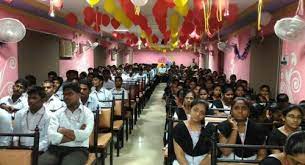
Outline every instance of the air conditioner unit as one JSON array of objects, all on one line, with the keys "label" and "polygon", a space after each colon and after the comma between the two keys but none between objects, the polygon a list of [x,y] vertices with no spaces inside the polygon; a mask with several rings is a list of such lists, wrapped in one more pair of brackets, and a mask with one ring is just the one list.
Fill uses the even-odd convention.
[{"label": "air conditioner unit", "polygon": [[60,58],[72,58],[73,56],[73,45],[71,40],[69,40],[61,39],[60,41],[59,48],[59,52],[60,50],[59,54]]}]

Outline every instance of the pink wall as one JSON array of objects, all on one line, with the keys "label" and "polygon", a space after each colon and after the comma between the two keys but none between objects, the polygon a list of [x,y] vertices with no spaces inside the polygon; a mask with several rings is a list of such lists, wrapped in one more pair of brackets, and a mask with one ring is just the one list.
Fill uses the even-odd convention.
[{"label": "pink wall", "polygon": [[304,69],[305,61],[305,43],[303,39],[303,42],[284,42],[282,51],[283,53],[282,55],[287,59],[288,63],[287,65],[281,65],[280,86],[280,92],[286,93],[289,97],[291,102],[293,103],[297,103],[300,101],[305,99],[305,88],[304,84],[305,76],[305,67]]},{"label": "pink wall", "polygon": [[181,51],[168,52],[164,53],[155,51],[145,50],[134,50],[133,57],[133,63],[145,63],[149,64],[154,63],[166,63],[175,61],[176,65],[178,65],[182,64],[186,66],[188,66],[192,63],[192,59],[195,59],[196,63],[198,64],[199,57],[192,52],[179,52]]},{"label": "pink wall", "polygon": [[[94,38],[93,36],[83,33],[76,39],[73,39],[75,35],[75,30],[71,28],[67,28],[66,26],[38,17],[28,14],[18,10],[5,7],[2,5],[0,5],[0,18],[10,17],[15,18],[19,20],[28,28],[34,30],[53,34],[59,36],[63,38],[76,40],[79,42],[84,43],[88,40],[93,40]],[[12,44],[7,48],[1,48],[1,58],[0,62],[1,66],[0,68],[1,72],[0,89],[0,97],[6,95],[8,90],[10,90],[10,86],[11,82],[13,82],[18,79],[17,44]],[[93,67],[94,65],[93,51],[89,51],[82,55],[77,55],[70,60],[60,60],[59,65],[59,69],[60,75],[65,75],[66,70],[71,69],[75,69],[81,71],[85,70],[89,67]],[[8,66],[13,65],[11,64],[15,65],[13,69]],[[2,57],[4,53],[7,57]],[[2,83],[6,81],[6,84]]]},{"label": "pink wall", "polygon": [[[250,69],[250,58],[251,54],[250,52],[245,60],[240,60],[236,57],[234,52],[232,48],[230,51],[225,52],[224,57],[224,73],[228,76],[232,74],[236,74],[238,80],[239,79],[243,79],[249,81]],[[250,37],[251,31],[251,29],[247,28],[238,33],[238,35],[230,35],[228,41],[229,39],[229,43],[232,43],[237,44],[241,54],[243,52]]]},{"label": "pink wall", "polygon": [[5,95],[11,94],[12,90],[12,86],[14,83],[18,78],[18,65],[17,67],[18,62],[17,49],[17,45],[15,44],[7,44],[2,47],[0,47],[0,90],[0,97],[7,96]]}]

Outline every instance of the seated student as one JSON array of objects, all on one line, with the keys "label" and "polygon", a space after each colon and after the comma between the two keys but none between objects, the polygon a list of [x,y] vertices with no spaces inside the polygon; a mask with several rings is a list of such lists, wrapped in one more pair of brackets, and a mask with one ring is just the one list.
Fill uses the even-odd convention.
[{"label": "seated student", "polygon": [[83,165],[87,162],[88,156],[89,138],[92,132],[94,125],[94,116],[92,112],[87,107],[83,106],[80,102],[80,88],[78,84],[68,83],[63,86],[64,100],[67,106],[55,112],[53,117],[51,118],[50,123],[48,129],[48,134],[50,145],[47,151],[39,157],[38,164],[41,165],[55,165],[59,164],[66,165]]},{"label": "seated student", "polygon": [[103,107],[111,107],[111,103],[109,102],[102,102],[105,101],[109,101],[113,99],[112,93],[110,91],[103,87],[103,84],[104,80],[103,76],[101,76],[97,74],[96,73],[93,77],[93,79],[92,83],[94,87],[95,88],[91,91],[90,95],[95,98],[102,104],[99,104]]},{"label": "seated student", "polygon": [[199,93],[199,99],[201,99],[207,101],[211,98],[209,98],[208,90],[205,88],[200,88]]},{"label": "seated student", "polygon": [[[222,98],[220,99],[222,100],[215,100],[213,101],[211,106],[209,107],[214,108],[220,108],[227,109],[227,111],[219,110],[214,110],[213,114],[220,115],[225,115],[230,113],[230,111],[234,96],[233,89],[231,88],[226,88],[224,92],[224,94]],[[209,113],[210,115],[210,112]]]},{"label": "seated student", "polygon": [[[302,121],[303,115],[304,115],[302,110],[299,106],[295,105],[291,105],[288,107],[282,112],[283,116],[284,126],[277,128],[273,129],[268,138],[267,143],[269,145],[280,146],[284,146],[286,140],[289,135],[296,131],[301,130],[300,125]],[[282,150],[274,149],[273,149],[272,152],[273,154],[282,152],[280,151]]]},{"label": "seated student", "polygon": [[115,98],[116,99],[122,99],[122,96],[118,94],[122,94],[124,91],[124,100],[128,100],[128,91],[123,88],[122,87],[123,81],[122,77],[115,77],[115,88],[114,88],[110,90],[113,95]]},{"label": "seated student", "polygon": [[57,97],[56,97],[54,93],[55,91],[55,87],[53,82],[48,80],[45,80],[42,85],[45,91],[46,95],[46,102],[44,104],[45,108],[49,110],[50,111],[54,112],[59,109],[63,107],[64,106],[65,106],[63,102]]},{"label": "seated student", "polygon": [[215,85],[213,91],[212,97],[210,97],[214,100],[221,100],[222,96],[222,87],[219,85]]},{"label": "seated student", "polygon": [[[46,95],[45,91],[42,87],[36,86],[34,86],[28,90],[28,101],[29,107],[28,107],[17,112],[15,117],[14,132],[15,133],[34,133],[36,126],[39,130],[39,151],[46,151],[49,145],[47,132],[48,130],[49,123],[52,116],[52,113],[44,106],[45,98],[46,100]],[[33,146],[33,138],[31,137],[22,137],[19,139],[19,137],[15,137],[14,142],[18,143],[18,139],[20,140],[20,145],[25,146]]]},{"label": "seated student", "polygon": [[270,102],[274,102],[274,99],[271,98],[270,93],[270,87],[267,85],[262,85],[261,87],[260,85],[259,91],[260,89],[259,93],[256,98],[256,102],[259,103],[264,104],[265,106],[265,104]]},{"label": "seated student", "polygon": [[86,79],[83,79],[79,81],[80,87],[80,92],[81,104],[85,106],[91,110],[91,111],[95,111],[101,107],[102,107],[101,103],[94,97],[91,94],[90,96],[92,85],[91,81],[90,81]]},{"label": "seated student", "polygon": [[[0,133],[12,133],[13,129],[12,128],[12,118],[10,114],[5,110],[0,108]],[[10,137],[0,136],[0,146],[8,146],[10,145],[12,140],[11,140],[12,138]]]},{"label": "seated student", "polygon": [[103,87],[107,89],[108,90],[109,90],[115,87],[115,83],[112,81],[111,76],[110,70],[106,69],[102,71],[104,79]]},{"label": "seated student", "polygon": [[27,81],[23,79],[18,79],[15,83],[12,88],[13,90],[13,94],[10,96],[6,96],[0,99],[0,107],[10,113],[18,111],[18,110],[26,108],[28,105],[26,95],[22,95],[27,91],[28,84],[27,86]]},{"label": "seated student", "polygon": [[277,95],[276,101],[280,109],[280,110],[284,110],[285,109],[290,105],[289,100],[289,99],[288,95],[284,93],[281,93]]},{"label": "seated student", "polygon": [[235,93],[234,91],[235,97],[245,97],[245,91],[244,86],[241,85],[237,85],[235,89]]},{"label": "seated student", "polygon": [[287,139],[284,148],[284,152],[274,154],[270,155],[260,162],[260,165],[304,165],[305,163],[305,132],[303,131],[293,132]]},{"label": "seated student", "polygon": [[[187,120],[190,116],[189,117],[191,110],[191,104],[194,99],[195,99],[195,95],[194,92],[190,91],[189,93],[188,91],[183,99],[183,102],[182,107],[178,107],[175,111],[173,118],[176,120]],[[182,88],[181,92],[184,92],[185,92]]]},{"label": "seated student", "polygon": [[55,77],[53,80],[54,89],[55,93],[54,95],[60,99],[62,102],[63,100],[63,93],[62,89],[63,81],[62,77]]},{"label": "seated student", "polygon": [[[219,135],[219,143],[228,144],[238,144],[259,145],[264,145],[265,139],[264,130],[248,118],[250,113],[249,104],[248,100],[242,97],[238,97],[233,100],[231,110],[231,114],[226,121],[222,122],[218,125]],[[254,149],[239,149],[225,148],[221,148],[222,156],[223,158],[232,159],[239,159],[243,158],[245,160],[256,160],[254,159],[260,160],[265,157],[265,150],[263,149],[258,150]]]},{"label": "seated student", "polygon": [[175,127],[173,132],[174,142],[174,150],[177,160],[175,160],[173,164],[176,165],[178,164],[185,165],[189,164],[190,165],[209,164],[209,159],[207,156],[209,152],[210,148],[210,143],[207,136],[205,132],[205,121],[204,123],[205,114],[208,108],[208,103],[205,101],[196,99],[191,103],[191,107],[190,118],[185,121],[179,122]]}]

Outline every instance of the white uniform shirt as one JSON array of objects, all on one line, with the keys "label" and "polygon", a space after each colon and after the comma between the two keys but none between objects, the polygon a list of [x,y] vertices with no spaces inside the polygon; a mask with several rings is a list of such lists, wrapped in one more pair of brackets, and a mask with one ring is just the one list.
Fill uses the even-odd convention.
[{"label": "white uniform shirt", "polygon": [[90,94],[85,104],[82,104],[85,106],[91,110],[91,111],[95,111],[101,107],[102,107],[101,103],[94,97],[91,95]]},{"label": "white uniform shirt", "polygon": [[[0,133],[12,133],[13,129],[12,128],[12,119],[11,114],[9,114],[6,110],[0,109]],[[11,142],[11,137],[0,136],[0,146],[9,146]]]},{"label": "white uniform shirt", "polygon": [[90,94],[91,96],[95,98],[102,104],[99,104],[103,107],[107,107],[107,108],[112,106],[111,102],[102,102],[104,101],[108,101],[113,100],[113,98],[112,93],[108,90],[104,88],[102,88],[98,91],[97,91],[94,89]]},{"label": "white uniform shirt", "polygon": [[6,96],[0,99],[0,104],[4,104],[10,106],[11,106],[15,109],[20,110],[28,107],[27,97],[25,96],[28,96],[24,94],[20,96],[17,100],[18,101],[13,102],[12,97],[13,96]]},{"label": "white uniform shirt", "polygon": [[54,95],[53,95],[48,99],[49,100],[45,102],[44,105],[48,110],[53,112],[56,111],[65,106],[65,103],[60,100],[59,98]]},{"label": "white uniform shirt", "polygon": [[[15,118],[14,133],[34,133],[36,126],[38,126],[40,135],[39,140],[39,150],[42,151],[46,151],[49,144],[47,133],[51,116],[53,114],[49,111],[43,106],[42,108],[35,113],[34,114],[30,112],[28,108],[24,109],[21,110],[17,112]],[[28,146],[33,146],[33,141],[34,143],[33,137],[21,137],[20,142],[21,145]],[[13,139],[15,140],[13,141],[18,141],[18,137],[17,137]]]},{"label": "white uniform shirt", "polygon": [[118,100],[122,99],[122,94],[124,90],[124,100],[127,99],[128,99],[128,91],[123,88],[122,88],[118,90],[115,88],[114,88],[109,91],[111,91],[113,96],[114,96],[115,99],[120,99]]},{"label": "white uniform shirt", "polygon": [[[93,130],[94,124],[94,116],[92,112],[86,107],[81,104],[80,105],[74,112],[73,112],[68,109],[69,108],[64,107],[54,113],[54,116],[51,118],[50,123],[48,130],[48,136],[51,144],[54,145],[72,147],[89,147],[89,138]],[[73,130],[75,135],[75,140],[70,142],[62,143],[61,143],[63,136],[64,135],[58,132],[57,131],[59,127],[63,127],[67,129]],[[87,127],[83,130],[80,129],[84,123]]]}]

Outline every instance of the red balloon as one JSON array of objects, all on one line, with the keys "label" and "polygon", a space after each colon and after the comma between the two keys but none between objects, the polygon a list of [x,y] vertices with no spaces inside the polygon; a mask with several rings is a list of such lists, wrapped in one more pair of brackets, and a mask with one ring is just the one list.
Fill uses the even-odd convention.
[{"label": "red balloon", "polygon": [[94,22],[92,18],[85,17],[84,20],[84,21],[87,26],[91,26],[93,23]]},{"label": "red balloon", "polygon": [[229,16],[226,16],[225,18],[228,22],[232,24],[233,23],[237,20],[238,16],[239,9],[237,5],[235,4],[230,4],[229,7]]},{"label": "red balloon", "polygon": [[188,22],[184,22],[182,29],[182,33],[186,35],[188,35],[192,33],[195,29],[195,27],[192,23]]},{"label": "red balloon", "polygon": [[65,19],[68,25],[71,26],[76,26],[76,25],[78,21],[77,16],[73,13],[71,12],[65,16]]},{"label": "red balloon", "polygon": [[104,14],[102,16],[102,23],[104,26],[108,26],[110,22],[110,17],[108,15]]},{"label": "red balloon", "polygon": [[114,17],[111,21],[111,24],[115,30],[116,29],[120,26],[120,24]]},{"label": "red balloon", "polygon": [[87,17],[93,17],[95,14],[95,12],[93,8],[88,6],[89,7],[86,7],[83,11],[84,16]]},{"label": "red balloon", "polygon": [[152,36],[152,39],[153,43],[157,43],[159,39],[158,38],[155,34]]}]

